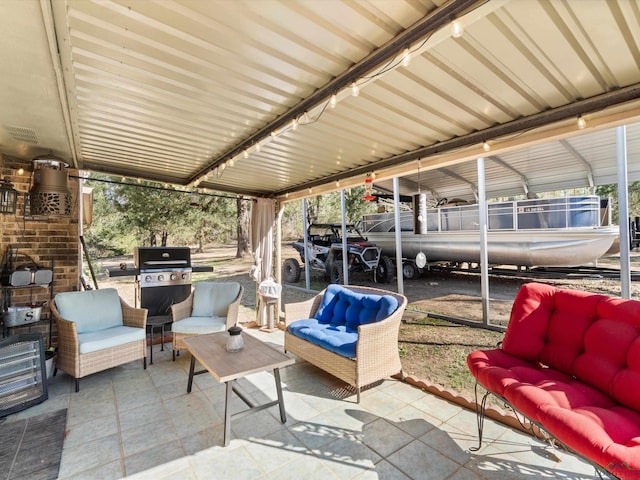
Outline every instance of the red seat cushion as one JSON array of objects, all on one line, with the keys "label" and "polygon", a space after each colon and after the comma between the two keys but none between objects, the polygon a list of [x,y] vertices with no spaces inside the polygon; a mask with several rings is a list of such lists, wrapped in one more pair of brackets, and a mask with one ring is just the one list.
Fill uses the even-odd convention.
[{"label": "red seat cushion", "polygon": [[614,298],[588,292],[560,289],[547,285],[532,283],[523,286],[515,299],[509,323],[501,349],[471,352],[466,360],[471,372],[484,387],[502,397],[522,413],[569,447],[623,478],[640,478],[640,301]]}]

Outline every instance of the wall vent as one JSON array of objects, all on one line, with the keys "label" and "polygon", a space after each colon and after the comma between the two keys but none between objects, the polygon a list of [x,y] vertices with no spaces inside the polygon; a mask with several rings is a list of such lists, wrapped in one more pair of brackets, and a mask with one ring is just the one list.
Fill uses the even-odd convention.
[{"label": "wall vent", "polygon": [[13,139],[24,142],[32,144],[39,144],[39,141],[37,133],[35,129],[25,127],[13,126],[4,125],[4,127]]}]

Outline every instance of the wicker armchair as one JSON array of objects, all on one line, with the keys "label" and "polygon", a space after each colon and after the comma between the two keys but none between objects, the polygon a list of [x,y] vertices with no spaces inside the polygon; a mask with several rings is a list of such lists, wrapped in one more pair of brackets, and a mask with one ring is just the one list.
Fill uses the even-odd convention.
[{"label": "wicker armchair", "polygon": [[398,307],[392,314],[379,321],[359,326],[355,358],[347,358],[294,335],[289,332],[288,327],[297,320],[313,318],[321,305],[326,289],[308,301],[285,305],[285,326],[286,326],[284,347],[285,351],[292,353],[351,385],[356,389],[358,404],[362,387],[395,374],[403,375],[398,348],[398,333],[402,317],[408,301],[403,295],[375,288],[355,286],[345,286],[347,290],[363,294],[388,295],[395,297],[398,302]]},{"label": "wicker armchair", "polygon": [[181,302],[171,306],[172,317],[173,361],[180,350],[187,348],[184,339],[190,336],[213,333],[223,331],[237,324],[239,316],[239,308],[244,289],[238,282],[197,282],[188,298]]},{"label": "wicker armchair", "polygon": [[[57,323],[58,333],[57,353],[54,374],[59,369],[75,378],[75,391],[79,392],[79,379],[98,372],[136,360],[142,359],[146,370],[146,328],[147,310],[130,306],[120,298],[116,289],[104,289],[95,291],[67,292],[58,294],[50,305],[51,312]],[[121,321],[118,313],[117,319],[109,318],[109,312],[121,311]],[[111,345],[101,349],[100,342]]]}]

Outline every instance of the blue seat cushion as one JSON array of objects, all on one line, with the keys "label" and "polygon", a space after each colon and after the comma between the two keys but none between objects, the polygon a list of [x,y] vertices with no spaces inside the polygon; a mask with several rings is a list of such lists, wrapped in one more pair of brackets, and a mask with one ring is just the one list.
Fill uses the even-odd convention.
[{"label": "blue seat cushion", "polygon": [[345,326],[353,330],[357,330],[358,326],[379,321],[391,315],[398,307],[398,302],[396,298],[390,295],[383,295],[355,292],[340,285],[329,285],[325,291],[321,304],[315,316],[321,324],[331,324],[335,326]]},{"label": "blue seat cushion", "polygon": [[113,347],[116,347],[131,342],[145,340],[146,333],[144,328],[140,328],[124,326],[118,326],[87,333],[78,334],[79,350],[79,354],[85,354]]},{"label": "blue seat cushion", "polygon": [[337,354],[349,358],[355,358],[358,335],[357,331],[350,328],[344,325],[333,325],[329,323],[323,323],[316,318],[299,320],[291,323],[287,329],[290,333],[296,336]]}]

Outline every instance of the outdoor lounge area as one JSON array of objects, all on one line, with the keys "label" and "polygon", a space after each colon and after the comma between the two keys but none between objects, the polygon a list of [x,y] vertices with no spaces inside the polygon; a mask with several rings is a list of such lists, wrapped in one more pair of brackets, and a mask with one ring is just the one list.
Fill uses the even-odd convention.
[{"label": "outdoor lounge area", "polygon": [[[49,400],[9,417],[6,422],[67,408],[67,426],[59,472],[60,479],[134,478],[273,479],[299,478],[338,479],[407,479],[560,478],[575,479],[598,478],[592,466],[570,454],[558,451],[533,438],[490,420],[485,423],[483,449],[472,454],[468,449],[478,444],[475,413],[391,377],[363,390],[360,404],[344,383],[303,361],[281,369],[282,385],[287,416],[287,424],[280,424],[277,406],[236,420],[231,424],[232,433],[229,447],[222,447],[225,388],[210,375],[196,376],[191,394],[186,393],[190,355],[183,353],[173,362],[169,340],[162,351],[154,345],[155,362],[144,371],[136,361],[92,375],[83,380],[81,392],[75,393],[73,378],[60,372],[49,383]],[[263,372],[238,380],[238,386],[243,394],[259,404],[276,397],[272,373]],[[245,330],[280,350],[284,340],[283,331],[265,333],[255,328]],[[245,408],[238,398],[233,396],[233,411]]]},{"label": "outdoor lounge area", "polygon": [[[0,417],[0,470],[8,480],[45,478],[367,479],[605,478],[589,462],[496,421],[492,405],[483,427],[469,403],[454,404],[402,377],[435,369],[469,373],[464,358],[411,350],[412,346],[441,347],[431,334],[401,343],[395,337],[405,304],[435,315],[501,333],[511,292],[489,290],[490,269],[505,264],[509,274],[540,268],[595,266],[606,254],[619,254],[617,284],[602,294],[631,298],[631,251],[640,247],[640,15],[637,0],[292,0],[240,1],[0,0],[0,57],[8,67],[0,79],[0,285],[3,339],[33,333],[18,361],[12,351],[0,359],[0,378],[40,392],[39,402]],[[612,335],[603,356],[597,329],[583,367],[559,369],[571,393],[582,396],[573,374],[590,388],[620,372],[627,376],[613,386],[633,430],[615,421],[601,422],[621,436],[600,445],[640,444],[640,338],[635,345],[630,369],[615,341],[638,337],[635,323],[631,335]],[[268,281],[306,293],[327,288],[312,283],[312,268],[333,283],[359,286],[358,273],[398,293],[398,298],[345,315],[317,300],[286,301],[258,287]],[[139,309],[132,326],[114,294],[106,309],[94,301],[64,309],[64,296],[100,289],[91,260],[110,259],[109,278],[128,279],[129,304]],[[189,298],[193,283],[226,279],[244,283],[225,302],[227,313]],[[252,318],[239,319],[250,339],[243,354],[230,358],[218,334],[232,325],[241,300]],[[220,261],[200,266],[190,255],[212,244],[234,245],[231,258],[252,260],[230,273]],[[346,225],[365,215],[393,216],[393,223],[348,242]],[[341,241],[309,249],[308,226],[318,223],[340,225]],[[476,277],[448,287],[440,274],[404,287],[419,274],[464,266]],[[616,456],[612,471],[640,478],[634,455],[632,468]],[[58,355],[57,374],[47,382],[45,353]],[[303,239],[293,261],[282,254],[282,243]],[[547,210],[547,204],[577,206],[584,196],[592,209]],[[425,296],[435,291],[448,312],[428,306]],[[513,379],[510,362],[489,387]],[[594,431],[609,435],[605,427],[572,436],[589,445]],[[533,421],[554,418],[538,415],[539,402],[527,411]],[[579,256],[575,237],[594,250]],[[548,431],[568,445],[562,426]],[[410,231],[403,228],[400,213],[411,213]],[[460,347],[488,348],[462,337]],[[285,263],[297,279],[290,283],[281,270]],[[340,306],[360,296],[340,293]],[[295,303],[307,306],[299,318],[292,313]],[[560,424],[582,427],[584,417]],[[478,303],[479,318],[471,315],[470,303]],[[2,373],[8,364],[20,381]],[[392,340],[380,344],[388,324]],[[288,334],[275,327],[284,318]],[[245,404],[260,410],[245,416]],[[544,397],[538,389],[526,399]]]}]

